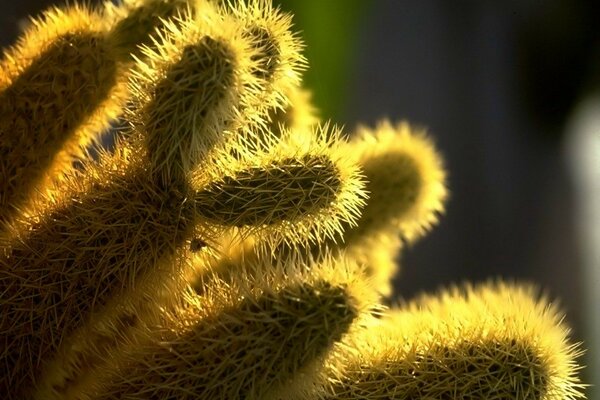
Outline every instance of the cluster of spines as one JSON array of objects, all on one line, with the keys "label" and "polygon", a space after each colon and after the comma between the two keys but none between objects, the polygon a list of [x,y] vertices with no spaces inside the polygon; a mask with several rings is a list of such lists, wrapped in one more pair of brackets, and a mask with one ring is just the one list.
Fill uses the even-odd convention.
[{"label": "cluster of spines", "polygon": [[[152,181],[144,169],[145,159],[142,152],[122,147],[113,155],[107,155],[96,165],[87,165],[85,179],[77,175],[66,179],[62,186],[66,193],[60,200],[46,205],[40,214],[24,220],[4,244],[0,256],[0,287],[3,293],[2,312],[2,333],[8,344],[3,350],[2,380],[8,379],[25,388],[36,380],[41,367],[36,365],[38,358],[47,361],[63,347],[69,348],[68,338],[89,321],[90,316],[101,312],[114,298],[127,297],[134,288],[144,287],[149,291],[157,292],[182,267],[177,248],[182,247],[193,231],[194,213],[193,204],[185,201],[187,188],[183,185],[159,186]],[[30,306],[22,307],[22,299],[28,299]]]},{"label": "cluster of spines", "polygon": [[119,115],[126,95],[122,69],[114,48],[109,44],[107,25],[96,11],[75,5],[67,10],[51,9],[41,17],[33,19],[18,44],[5,52],[0,68],[0,116],[0,173],[3,178],[0,182],[0,226],[12,221],[17,211],[24,212],[40,192],[49,193],[53,184],[71,169],[74,158],[85,154],[85,146],[90,145],[101,131],[107,128],[111,120]]},{"label": "cluster of spines", "polygon": [[[478,306],[486,293],[515,294],[515,307],[498,319],[516,321],[513,330],[501,330],[497,319],[485,329],[504,337],[486,341],[460,324],[438,331],[439,350],[429,341],[419,360],[424,369],[433,364],[433,377],[416,380],[413,361],[408,378],[422,393],[384,379],[404,374],[405,348],[397,345],[414,336],[415,349],[421,343],[419,333],[436,331],[446,313],[433,297],[421,303],[434,317],[408,307],[367,324],[377,291],[387,293],[401,237],[412,242],[434,223],[446,197],[443,166],[428,138],[406,125],[383,122],[375,129],[360,128],[356,138],[345,144],[336,128],[312,126],[317,122],[306,97],[298,86],[305,62],[300,53],[302,43],[291,31],[291,19],[264,0],[224,6],[201,0],[127,0],[120,6],[105,5],[102,41],[117,72],[104,89],[123,94],[121,79],[129,75],[130,105],[126,114],[133,128],[112,154],[102,152],[98,162],[85,162],[83,172],[64,175],[61,194],[41,195],[30,212],[22,213],[0,238],[1,338],[7,345],[0,355],[0,388],[10,399],[30,396],[35,399],[147,397],[192,398],[289,398],[294,393],[339,398],[346,396],[400,398],[416,395],[505,397],[526,395],[546,399],[578,397],[580,386],[574,376],[576,349],[565,345],[566,333],[553,311],[544,311],[529,290],[500,286],[480,291],[468,289],[468,302],[457,292],[438,301],[463,311],[456,319],[480,324],[479,316],[499,310]],[[435,382],[455,366],[470,389],[443,392]],[[97,104],[84,102],[103,128],[121,111],[107,112]],[[525,327],[518,304],[545,322]],[[24,163],[35,166],[35,158],[61,151],[58,147],[33,148],[37,155]],[[305,258],[279,251],[281,246],[311,248]],[[359,213],[365,202],[361,172],[356,165],[362,165],[370,198],[360,218]],[[448,339],[456,332],[470,337],[463,347]],[[496,356],[495,364],[481,380],[481,365]],[[516,371],[510,365],[534,359],[538,364]],[[536,334],[546,335],[541,348],[526,341]],[[408,326],[399,337],[394,326],[399,318]],[[550,344],[559,347],[558,357],[548,357]],[[500,375],[489,372],[497,365],[508,367]],[[3,71],[1,84],[17,77]],[[528,382],[517,381],[526,373],[534,377]],[[65,13],[51,11],[48,20]],[[375,281],[376,291],[363,281]],[[219,249],[230,238],[229,248]],[[474,356],[465,364],[465,354]]]},{"label": "cluster of spines", "polygon": [[577,376],[578,367],[574,359],[582,353],[578,345],[568,344],[568,329],[564,326],[562,314],[531,286],[511,283],[490,282],[476,286],[454,287],[435,296],[423,296],[397,309],[389,311],[383,318],[374,320],[360,333],[346,339],[346,343],[331,354],[318,384],[309,388],[300,398],[345,399],[367,398],[372,399],[445,398],[466,399],[529,399],[550,400],[583,398],[582,386]]},{"label": "cluster of spines", "polygon": [[302,370],[322,361],[327,352],[358,320],[362,320],[375,308],[376,300],[374,292],[363,279],[360,268],[350,262],[329,259],[318,265],[291,259],[274,264],[262,260],[234,265],[226,281],[217,276],[206,277],[200,294],[190,288],[174,299],[157,318],[156,326],[139,332],[135,340],[122,350],[120,369],[109,371],[105,380],[94,388],[100,399],[125,398],[141,398],[204,399],[240,397],[258,399],[288,382]]},{"label": "cluster of spines", "polygon": [[[394,125],[387,121],[382,121],[374,128],[360,127],[349,142],[336,142],[340,152],[360,166],[366,182],[365,190],[368,199],[358,218],[343,226],[337,237],[327,237],[325,245],[334,252],[344,252],[366,266],[371,276],[375,279],[378,290],[385,295],[391,295],[391,279],[397,271],[396,258],[404,241],[411,242],[424,235],[437,221],[438,215],[443,212],[447,193],[442,159],[435,149],[431,140],[423,131],[415,128],[404,122]],[[317,258],[324,247],[322,243],[310,244],[302,250]],[[279,249],[279,254],[284,254],[297,249],[285,247]]]},{"label": "cluster of spines", "polygon": [[258,100],[264,106],[268,109],[274,109],[282,107],[288,100],[287,95],[296,90],[300,84],[301,78],[300,72],[306,68],[306,61],[301,54],[303,46],[302,42],[292,30],[291,15],[283,13],[273,7],[270,1],[264,0],[250,0],[246,2],[239,2],[231,8],[231,12],[241,23],[247,36],[251,38],[259,54],[256,58],[258,62],[254,70],[255,75],[264,79],[267,83],[267,89]]},{"label": "cluster of spines", "polygon": [[244,237],[254,233],[260,243],[271,249],[284,242],[294,246],[318,243],[326,238],[333,239],[341,234],[344,225],[353,225],[360,214],[360,209],[364,204],[361,175],[356,165],[347,161],[337,149],[337,144],[341,143],[339,129],[325,125],[311,135],[299,135],[295,132],[287,132],[281,137],[271,136],[245,146],[229,146],[217,153],[214,162],[198,172],[194,186],[198,188],[195,198],[199,213],[207,227],[205,236],[221,237],[225,229],[237,228]]},{"label": "cluster of spines", "polygon": [[111,22],[111,43],[123,58],[140,57],[144,47],[153,47],[158,44],[154,36],[165,28],[165,24],[173,21],[204,3],[204,0],[193,1],[183,0],[124,0],[119,3],[108,1],[104,2],[103,13],[104,18]]},{"label": "cluster of spines", "polygon": [[359,127],[353,138],[342,151],[352,154],[362,169],[367,182],[365,189],[370,197],[355,226],[345,228],[343,236],[343,243],[339,246],[368,266],[377,280],[377,285],[382,294],[389,295],[391,291],[391,279],[396,272],[395,264],[401,245],[400,237],[409,243],[424,235],[437,221],[438,215],[444,211],[444,204],[447,197],[446,178],[442,159],[436,150],[432,141],[423,130],[414,127],[405,122],[393,124],[385,119],[374,128]]},{"label": "cluster of spines", "polygon": [[425,233],[437,222],[438,213],[443,212],[447,193],[442,159],[435,149],[432,141],[423,130],[415,128],[404,122],[394,125],[388,121],[382,121],[373,129],[361,126],[345,150],[356,156],[368,180],[367,191],[371,193],[369,203],[362,212],[360,221],[356,228],[345,233],[346,241],[355,241],[372,233],[392,229],[411,242]]},{"label": "cluster of spines", "polygon": [[205,18],[205,24],[196,24],[190,15],[178,24],[172,22],[166,23],[160,44],[156,49],[143,48],[144,61],[138,63],[132,74],[131,89],[134,99],[129,118],[136,130],[141,130],[149,152],[151,168],[161,171],[166,182],[175,179],[181,179],[203,160],[209,151],[224,138],[223,131],[244,123],[239,117],[241,110],[259,93],[264,85],[252,75],[254,51],[249,41],[245,39],[239,25],[231,18],[214,12],[211,18]]}]

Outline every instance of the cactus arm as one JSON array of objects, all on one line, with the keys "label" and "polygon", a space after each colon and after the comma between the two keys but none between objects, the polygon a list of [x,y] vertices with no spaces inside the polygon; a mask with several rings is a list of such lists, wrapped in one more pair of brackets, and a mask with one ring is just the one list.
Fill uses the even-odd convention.
[{"label": "cactus arm", "polygon": [[356,136],[350,143],[348,150],[357,156],[367,178],[367,189],[370,194],[370,199],[357,226],[345,233],[346,242],[350,243],[364,235],[384,229],[395,228],[401,236],[411,241],[425,233],[437,220],[437,215],[443,211],[443,205],[447,195],[445,184],[445,174],[441,159],[429,138],[421,131],[405,123],[394,125],[387,121],[383,121],[375,129],[359,128]]},{"label": "cactus arm", "polygon": [[[361,176],[355,165],[347,162],[332,144],[339,142],[340,131],[325,125],[310,136],[289,132],[284,138],[273,138],[254,149],[246,152],[238,147],[234,151],[227,147],[217,158],[220,162],[204,170],[197,180],[198,191],[195,198],[204,221],[208,223],[207,229],[221,231],[233,227],[240,228],[245,236],[256,233],[265,240],[267,245],[272,248],[283,242],[295,245],[320,242],[327,238],[332,238],[339,234],[343,224],[352,224],[358,216],[358,210],[364,205]],[[203,179],[209,183],[202,184]]]},{"label": "cactus arm", "polygon": [[271,390],[293,378],[302,369],[323,358],[327,350],[349,330],[352,322],[365,316],[375,304],[374,292],[366,286],[357,267],[329,260],[319,265],[306,265],[298,260],[281,261],[276,265],[266,264],[264,260],[237,265],[227,282],[215,277],[204,284],[202,296],[190,291],[183,295],[179,305],[163,315],[159,328],[151,331],[150,336],[139,340],[145,344],[135,348],[130,346],[121,371],[115,371],[103,388],[99,399],[126,398],[148,398],[195,399],[236,398],[261,399]]},{"label": "cactus arm", "polygon": [[75,6],[66,10],[52,9],[39,18],[34,20],[17,45],[6,51],[1,63],[0,98],[0,225],[9,223],[17,212],[28,208],[37,195],[49,191],[52,182],[71,169],[74,156],[83,156],[84,147],[92,142],[102,130],[108,127],[108,121],[120,112],[126,92],[121,77],[122,71],[112,48],[108,43],[106,26],[97,13],[82,6]]},{"label": "cactus arm", "polygon": [[492,282],[477,286],[454,287],[435,296],[425,296],[389,313],[361,335],[356,335],[352,346],[356,351],[342,351],[331,357],[329,375],[323,378],[320,395],[323,399],[430,398],[542,399],[550,400],[583,398],[582,387],[576,375],[579,368],[575,359],[582,353],[578,346],[568,343],[568,330],[562,323],[562,315],[530,286],[499,282]]}]

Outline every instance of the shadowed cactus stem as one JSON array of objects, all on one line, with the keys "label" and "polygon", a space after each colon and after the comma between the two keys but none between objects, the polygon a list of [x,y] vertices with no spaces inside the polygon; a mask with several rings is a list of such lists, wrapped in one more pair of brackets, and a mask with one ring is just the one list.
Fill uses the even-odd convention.
[{"label": "shadowed cactus stem", "polygon": [[254,71],[255,75],[265,80],[271,87],[267,89],[259,100],[262,105],[266,105],[270,108],[282,107],[287,100],[286,95],[292,91],[297,89],[301,82],[300,72],[306,68],[306,60],[301,54],[303,44],[297,35],[292,30],[291,15],[284,13],[273,7],[270,1],[264,0],[250,0],[246,2],[237,2],[230,10],[231,14],[235,16],[244,28],[245,35],[251,38],[259,54],[257,58],[258,64]]},{"label": "shadowed cactus stem", "polygon": [[414,128],[404,121],[395,125],[388,121],[382,121],[373,129],[361,126],[344,150],[356,157],[364,172],[367,183],[366,190],[369,196],[367,203],[356,226],[346,228],[343,237],[343,244],[339,245],[367,266],[376,280],[376,284],[382,294],[391,295],[391,278],[397,273],[396,260],[401,247],[400,237],[411,242],[424,235],[437,221],[438,214],[444,212],[444,204],[447,196],[446,177],[441,157],[436,151],[430,138],[421,130]]},{"label": "shadowed cactus stem", "polygon": [[[193,232],[194,212],[193,203],[186,201],[186,186],[181,184],[165,187],[150,178],[146,172],[147,160],[139,150],[124,147],[119,149],[115,155],[106,155],[98,165],[89,165],[83,178],[78,174],[66,178],[62,186],[66,195],[40,209],[38,214],[19,223],[19,228],[11,232],[11,240],[2,243],[0,255],[0,287],[2,294],[2,336],[8,345],[2,350],[2,357],[6,362],[1,364],[0,383],[11,382],[17,387],[27,388],[34,382],[41,368],[40,362],[51,357],[71,334],[112,299],[126,293],[125,289],[134,285],[145,285],[151,290],[164,284],[164,280],[181,267],[181,263],[173,260],[177,247],[182,246]],[[27,299],[27,306],[22,308],[21,299]]]},{"label": "shadowed cactus stem", "polygon": [[191,17],[179,24],[167,22],[161,43],[156,51],[146,47],[143,51],[145,61],[138,62],[132,74],[131,89],[134,100],[129,115],[135,129],[142,131],[149,151],[151,166],[161,173],[165,182],[175,179],[185,179],[185,175],[198,165],[213,147],[224,139],[223,130],[232,129],[249,122],[240,118],[240,111],[248,106],[263,88],[262,81],[253,75],[255,52],[250,42],[244,38],[242,29],[231,19],[215,13],[205,24],[197,25]]},{"label": "shadowed cactus stem", "polygon": [[403,237],[411,241],[422,235],[437,222],[437,215],[443,211],[447,192],[445,185],[445,174],[441,159],[434,147],[432,142],[423,131],[414,128],[404,121],[393,126],[389,121],[382,121],[373,129],[360,127],[345,150],[356,157],[362,167],[368,183],[366,189],[369,194],[369,200],[356,227],[347,231],[344,236],[346,242],[350,244],[372,233],[391,228],[395,229]]}]

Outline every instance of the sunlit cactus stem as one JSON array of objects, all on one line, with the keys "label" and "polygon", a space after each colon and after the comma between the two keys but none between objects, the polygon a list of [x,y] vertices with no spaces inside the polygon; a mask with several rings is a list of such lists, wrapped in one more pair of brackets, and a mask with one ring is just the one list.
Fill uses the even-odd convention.
[{"label": "sunlit cactus stem", "polygon": [[264,110],[282,109],[289,102],[288,95],[299,88],[301,78],[300,74],[306,67],[306,59],[301,55],[304,45],[298,35],[292,31],[292,16],[279,10],[268,0],[249,0],[235,3],[226,10],[236,18],[243,27],[245,36],[251,40],[257,52],[256,59],[257,63],[253,70],[254,75],[262,79],[268,88],[257,99],[258,103],[252,105],[253,107]]},{"label": "sunlit cactus stem", "polygon": [[[448,196],[442,159],[427,134],[405,123],[380,122],[373,128],[359,127],[349,142],[331,123],[320,124],[300,77],[306,66],[302,42],[292,28],[292,17],[266,0],[106,0],[101,9],[75,5],[49,11],[33,22],[17,45],[6,51],[0,65],[0,397],[7,400],[220,399],[461,399],[572,400],[585,397],[578,377],[580,346],[569,341],[569,333],[557,308],[529,286],[498,281],[476,286],[466,285],[389,308],[380,304],[380,295],[390,295],[398,250],[422,237],[436,222]],[[117,117],[119,122],[114,149],[86,150]]]},{"label": "sunlit cactus stem", "polygon": [[323,126],[310,135],[297,135],[293,132],[288,132],[280,138],[269,137],[254,149],[245,149],[237,144],[232,152],[230,145],[217,155],[218,162],[198,172],[193,185],[198,188],[195,198],[202,221],[198,223],[205,228],[206,236],[218,236],[232,228],[238,228],[244,237],[254,233],[258,241],[272,249],[283,242],[294,246],[320,243],[327,238],[333,238],[340,234],[344,224],[352,225],[359,215],[359,211],[364,203],[363,182],[356,164],[346,162],[332,144],[341,142],[339,129]]},{"label": "sunlit cactus stem", "polygon": [[104,17],[112,23],[110,34],[111,42],[121,59],[133,61],[132,56],[142,57],[142,48],[147,47],[154,47],[158,42],[157,37],[164,28],[166,21],[173,23],[177,18],[181,19],[186,12],[193,12],[196,4],[208,3],[209,0],[123,0],[117,3],[110,1],[105,2],[103,13]]},{"label": "sunlit cactus stem", "polygon": [[[391,295],[391,280],[397,271],[397,257],[403,240],[411,242],[423,235],[430,227],[436,223],[438,214],[443,212],[447,193],[444,171],[441,158],[430,139],[421,131],[405,123],[393,125],[388,121],[382,121],[374,129],[360,127],[353,138],[347,143],[342,143],[338,150],[361,166],[366,184],[365,188],[368,198],[359,218],[352,224],[345,224],[341,230],[342,234],[327,241],[326,246],[334,251],[345,252],[365,266],[376,282],[376,286],[383,295]],[[318,259],[323,245],[318,243],[301,250]],[[295,248],[283,248],[279,249],[282,254],[299,251]]]},{"label": "sunlit cactus stem", "polygon": [[149,153],[150,169],[166,183],[176,179],[182,180],[201,163],[213,148],[224,141],[226,129],[235,130],[260,116],[242,113],[264,87],[261,80],[252,74],[256,61],[256,52],[243,34],[243,30],[232,18],[214,11],[209,15],[205,15],[203,24],[196,24],[191,14],[185,14],[185,20],[166,24],[160,48],[154,50],[149,48],[143,49],[144,61],[139,62],[132,74],[131,89],[133,100],[128,115],[135,130],[139,132]]},{"label": "sunlit cactus stem", "polygon": [[51,9],[32,22],[16,46],[6,51],[0,67],[0,165],[0,226],[13,220],[12,215],[31,206],[41,194],[51,190],[52,184],[64,173],[71,170],[74,157],[83,156],[85,147],[94,141],[98,134],[108,127],[109,121],[120,113],[126,93],[122,80],[123,72],[113,49],[107,41],[108,32],[106,25],[97,13],[82,6],[74,6],[65,10]]},{"label": "sunlit cactus stem", "polygon": [[321,265],[305,265],[297,260],[287,260],[275,265],[260,263],[236,265],[228,282],[214,276],[206,281],[200,296],[191,291],[184,295],[180,304],[162,316],[160,324],[148,337],[137,338],[140,345],[123,350],[126,355],[120,370],[114,372],[106,385],[100,385],[101,399],[127,398],[131,399],[168,398],[172,400],[230,398],[263,399],[268,392],[283,386],[300,372],[323,358],[328,350],[348,331],[355,320],[366,318],[375,303],[374,292],[364,282],[357,267],[329,259]]},{"label": "sunlit cactus stem", "polygon": [[369,198],[356,226],[345,229],[343,240],[335,246],[346,251],[369,268],[382,294],[391,295],[391,280],[398,272],[397,259],[401,246],[400,236],[404,241],[412,242],[424,235],[438,221],[438,215],[444,211],[444,204],[447,197],[446,178],[442,159],[435,148],[431,139],[421,130],[403,122],[394,125],[388,121],[382,121],[374,128],[360,127],[345,150],[356,157],[365,174],[366,188]]},{"label": "sunlit cactus stem", "polygon": [[[233,20],[215,14],[212,26],[201,29],[189,19],[182,27],[168,24],[171,36],[164,38],[163,48],[145,63],[140,62],[134,75],[132,87],[139,90],[133,100],[134,133],[118,143],[115,154],[100,154],[100,161],[84,163],[85,174],[77,173],[64,176],[60,196],[47,196],[31,214],[20,216],[3,241],[0,256],[0,291],[3,295],[1,337],[9,344],[2,351],[0,386],[10,398],[18,398],[35,389],[46,373],[46,367],[37,362],[49,363],[55,357],[69,357],[70,351],[89,361],[86,350],[71,348],[69,338],[85,328],[90,318],[100,318],[106,306],[117,301],[127,302],[131,295],[156,294],[167,289],[185,263],[176,255],[192,239],[198,213],[186,175],[221,137],[223,125],[243,119],[236,108],[262,87],[252,73],[253,57],[252,48],[244,41],[240,28]],[[77,371],[65,370],[55,387],[62,388],[76,378]],[[31,307],[21,307],[19,301],[30,298]]]},{"label": "sunlit cactus stem", "polygon": [[373,233],[391,229],[396,230],[400,236],[412,241],[421,236],[436,223],[439,213],[443,212],[447,193],[443,163],[430,138],[422,131],[404,122],[393,125],[388,121],[382,121],[373,129],[360,127],[345,150],[357,157],[366,177],[369,200],[356,227],[348,230],[343,236],[348,246]]},{"label": "sunlit cactus stem", "polygon": [[454,288],[437,296],[425,296],[375,321],[360,334],[353,336],[328,362],[320,385],[312,386],[313,392],[302,397],[337,400],[363,398],[409,399],[416,398],[551,400],[584,398],[577,375],[579,368],[575,360],[581,353],[578,347],[568,343],[568,329],[561,324],[562,317],[554,307],[549,307],[546,299],[540,299],[531,287],[499,282],[472,287]]}]

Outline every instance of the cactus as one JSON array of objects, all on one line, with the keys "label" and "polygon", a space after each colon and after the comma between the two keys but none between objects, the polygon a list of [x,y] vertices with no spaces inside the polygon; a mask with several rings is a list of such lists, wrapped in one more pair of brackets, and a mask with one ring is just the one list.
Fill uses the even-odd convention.
[{"label": "cactus", "polygon": [[72,167],[73,156],[83,155],[83,151],[121,110],[126,94],[123,68],[119,62],[114,47],[110,45],[108,38],[108,27],[98,14],[81,6],[75,6],[67,10],[51,9],[42,17],[33,20],[30,28],[13,48],[6,51],[0,67],[1,118],[0,123],[0,172],[2,176],[0,183],[0,224],[9,223],[19,209],[23,211],[35,202],[38,192],[49,191],[52,182]]},{"label": "cactus", "polygon": [[[5,55],[0,67],[0,154],[0,391],[6,399],[40,399],[353,398],[470,398],[573,399],[582,397],[583,386],[577,379],[579,347],[570,343],[559,313],[529,287],[500,283],[448,292],[403,306],[381,306],[381,294],[390,295],[389,279],[397,272],[394,258],[404,242],[413,243],[436,223],[447,195],[444,166],[430,139],[406,123],[382,122],[373,129],[359,128],[354,138],[346,142],[340,129],[328,123],[320,124],[306,90],[300,87],[304,62],[301,39],[293,30],[290,17],[265,0],[232,3],[204,0],[125,0],[120,5],[108,2],[96,10],[79,4],[45,12]],[[113,151],[99,149],[96,160],[86,150],[117,117],[128,121]]]},{"label": "cactus", "polygon": [[390,393],[403,393],[397,398],[479,398],[492,399],[501,398],[536,399],[577,397],[580,386],[575,376],[577,368],[572,361],[580,352],[577,346],[567,345],[568,329],[564,326],[556,307],[548,306],[548,300],[538,295],[535,287],[503,282],[489,282],[478,286],[467,285],[452,288],[435,296],[423,296],[391,312],[383,318],[372,321],[369,328],[354,336],[347,343],[331,353],[319,383],[313,389],[312,395],[304,394],[306,398],[348,399],[365,398],[388,398]]}]

